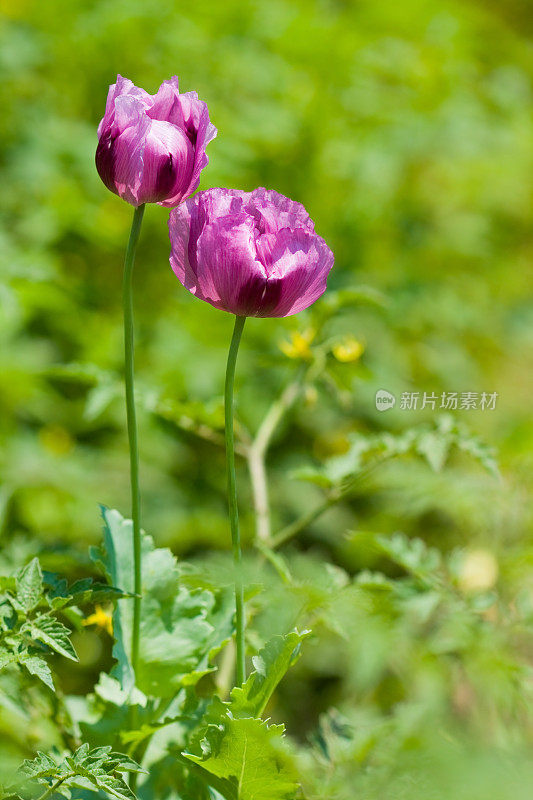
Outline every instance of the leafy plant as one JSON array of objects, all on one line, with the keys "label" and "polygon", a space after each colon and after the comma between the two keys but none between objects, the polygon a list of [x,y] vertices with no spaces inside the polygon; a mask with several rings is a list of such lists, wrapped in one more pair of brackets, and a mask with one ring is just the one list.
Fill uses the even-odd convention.
[{"label": "leafy plant", "polygon": [[51,671],[45,656],[52,652],[74,661],[78,659],[70,638],[72,632],[58,619],[58,615],[66,615],[69,609],[84,604],[123,597],[124,593],[114,587],[84,579],[68,587],[67,581],[47,573],[43,574],[38,558],[34,558],[11,578],[1,579],[0,606],[0,670],[12,665],[20,665],[30,674],[36,676],[51,689],[55,689]]},{"label": "leafy plant", "polygon": [[62,757],[54,757],[45,753],[38,753],[34,759],[25,761],[20,768],[17,775],[9,788],[10,791],[26,787],[28,783],[37,783],[47,787],[41,798],[57,795],[72,797],[71,789],[99,791],[118,800],[132,800],[135,796],[125,780],[125,774],[140,773],[144,771],[134,761],[122,754],[112,752],[110,747],[90,749],[88,744],[84,744],[73,753]]}]

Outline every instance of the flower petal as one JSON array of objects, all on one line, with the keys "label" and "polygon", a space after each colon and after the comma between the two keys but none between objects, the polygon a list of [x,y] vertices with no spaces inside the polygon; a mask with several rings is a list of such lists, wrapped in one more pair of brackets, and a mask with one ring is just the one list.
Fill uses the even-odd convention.
[{"label": "flower petal", "polygon": [[173,195],[160,204],[169,207],[175,206],[184,198],[189,196],[195,192],[199,186],[201,171],[209,163],[205,150],[207,146],[217,135],[217,128],[210,122],[207,104],[198,99],[196,92],[189,92],[179,95],[179,99],[183,116],[183,124],[188,137],[194,149],[195,156],[193,169],[188,185],[180,188]]},{"label": "flower petal", "polygon": [[189,244],[193,241],[194,262],[196,262],[196,238],[192,234],[192,215],[197,213],[197,205],[187,201],[170,211],[168,225],[171,244],[171,252],[170,261],[172,269],[184,287],[196,295],[197,276],[189,260]]},{"label": "flower petal", "polygon": [[183,131],[175,125],[157,120],[151,120],[145,135],[145,143],[143,153],[143,165],[142,178],[138,198],[138,203],[151,202],[158,202],[188,186],[193,167],[194,155],[192,145]]},{"label": "flower petal", "polygon": [[217,307],[239,315],[254,315],[259,307],[265,292],[267,280],[264,269],[255,257],[254,232],[249,220],[244,215],[235,218],[229,217],[206,224],[198,240],[197,251],[197,296]]},{"label": "flower petal", "polygon": [[260,187],[249,193],[246,207],[248,212],[256,216],[260,214],[263,219],[264,232],[273,232],[285,227],[290,228],[305,227],[314,232],[314,224],[303,205],[284,196],[275,191]]},{"label": "flower petal", "polygon": [[124,95],[116,98],[113,122],[101,134],[96,154],[96,167],[106,187],[133,205],[139,205],[138,195],[143,169],[143,154],[146,135],[150,121],[143,112],[141,102],[133,96]]},{"label": "flower petal", "polygon": [[123,78],[119,73],[115,84],[110,85],[107,98],[105,114],[99,125],[97,133],[100,138],[102,130],[110,124],[114,120],[115,108],[115,100],[119,97],[128,95],[137,98],[146,108],[151,101],[150,95],[143,89],[135,86],[129,79]]},{"label": "flower petal", "polygon": [[326,290],[328,275],[333,265],[334,256],[322,238],[309,230],[299,229],[293,230],[283,229],[278,235],[276,243],[272,250],[272,265],[269,271],[269,281],[282,281],[283,290],[276,306],[260,316],[288,316],[299,312],[314,303]]},{"label": "flower petal", "polygon": [[179,82],[177,77],[173,76],[172,78],[163,82],[159,88],[157,93],[151,98],[152,102],[151,106],[147,111],[148,116],[155,120],[171,122],[184,130],[184,123],[179,91]]}]

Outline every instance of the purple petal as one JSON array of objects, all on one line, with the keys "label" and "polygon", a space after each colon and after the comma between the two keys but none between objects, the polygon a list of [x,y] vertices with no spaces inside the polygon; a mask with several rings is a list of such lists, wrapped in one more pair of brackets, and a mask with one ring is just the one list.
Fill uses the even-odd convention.
[{"label": "purple petal", "polygon": [[275,191],[260,187],[248,195],[247,211],[252,214],[260,214],[264,221],[264,232],[273,232],[285,227],[291,228],[304,227],[314,231],[314,224],[303,205],[284,196]]},{"label": "purple petal", "polygon": [[110,85],[107,98],[105,114],[99,125],[97,133],[100,138],[102,130],[110,124],[114,119],[116,99],[122,96],[129,96],[137,98],[145,108],[149,105],[151,98],[149,94],[141,88],[135,86],[129,79],[125,79],[119,73],[115,84]]},{"label": "purple petal", "polygon": [[157,120],[170,122],[184,129],[184,122],[180,99],[178,78],[175,76],[170,79],[162,83],[157,92],[152,99],[152,104],[147,113],[152,119]]},{"label": "purple petal", "polygon": [[248,219],[234,220],[227,217],[222,221],[216,221],[205,226],[198,240],[197,253],[197,295],[216,307],[240,315],[253,315],[259,307],[264,293],[267,280],[263,267],[255,258],[254,231]]},{"label": "purple petal", "polygon": [[149,120],[143,112],[140,102],[134,96],[120,96],[115,101],[114,122],[102,132],[96,155],[96,165],[100,176],[107,187],[132,205],[139,205],[138,195],[143,169],[143,156],[145,136],[149,127]]},{"label": "purple petal", "polygon": [[309,230],[299,229],[292,231],[285,229],[280,232],[272,253],[273,264],[269,272],[269,281],[280,280],[284,286],[279,302],[275,308],[260,316],[288,316],[299,312],[314,303],[326,290],[328,275],[333,265],[334,256],[322,238]]},{"label": "purple petal", "polygon": [[186,201],[176,208],[170,211],[168,224],[171,244],[171,252],[170,261],[172,269],[184,287],[196,295],[196,274],[190,263],[188,254],[189,250],[189,243],[192,239],[191,230],[191,214],[197,211],[197,205],[190,201]]},{"label": "purple petal", "polygon": [[193,149],[187,137],[181,129],[170,123],[151,119],[146,135],[143,153],[143,164],[142,179],[138,195],[138,203],[158,202],[187,186],[193,169],[194,157]]},{"label": "purple petal", "polygon": [[170,207],[175,206],[184,198],[189,196],[195,192],[199,186],[201,171],[208,163],[208,158],[205,152],[207,145],[217,136],[217,129],[211,124],[207,105],[198,99],[196,92],[189,92],[179,96],[182,111],[185,130],[194,148],[195,154],[194,164],[190,180],[187,186],[180,187],[180,190],[175,192],[173,196],[160,203],[165,206]]}]

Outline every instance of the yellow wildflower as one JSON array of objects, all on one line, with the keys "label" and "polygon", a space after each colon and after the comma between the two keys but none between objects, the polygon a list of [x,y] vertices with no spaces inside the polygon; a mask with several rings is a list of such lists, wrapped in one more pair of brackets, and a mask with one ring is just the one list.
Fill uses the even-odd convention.
[{"label": "yellow wildflower", "polygon": [[361,342],[351,335],[345,335],[343,339],[336,343],[332,347],[332,353],[337,360],[344,363],[354,362],[358,360],[364,351],[364,346]]},{"label": "yellow wildflower", "polygon": [[94,625],[106,631],[111,637],[113,634],[113,625],[112,614],[105,610],[100,606],[96,604],[94,613],[90,615],[83,621],[83,625],[88,626]]},{"label": "yellow wildflower", "polygon": [[315,336],[315,332],[311,327],[303,331],[293,331],[289,340],[282,341],[279,346],[282,352],[288,357],[292,359],[299,359],[308,360],[312,357],[310,345]]}]

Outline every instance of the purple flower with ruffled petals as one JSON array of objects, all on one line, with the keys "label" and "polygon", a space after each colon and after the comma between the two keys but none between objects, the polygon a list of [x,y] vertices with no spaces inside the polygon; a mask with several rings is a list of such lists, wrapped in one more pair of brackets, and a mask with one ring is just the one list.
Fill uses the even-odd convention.
[{"label": "purple flower with ruffled petals", "polygon": [[177,76],[163,82],[155,95],[151,95],[118,74],[116,84],[110,85],[105,114],[98,128],[99,141],[96,153],[97,170],[107,188],[135,207],[145,203],[158,203],[167,207],[175,206],[198,189],[201,171],[207,164],[206,146],[217,134],[216,128],[210,123],[207,105],[199,99],[196,92],[179,93]]},{"label": "purple flower with ruffled petals", "polygon": [[259,188],[250,193],[220,188],[215,188],[200,193],[170,212],[169,227],[171,246],[170,263],[179,280],[191,293],[215,307],[240,316],[281,317],[292,315],[308,307],[324,293],[328,276],[335,258],[324,240],[315,233],[313,223],[303,206],[271,190]]}]

